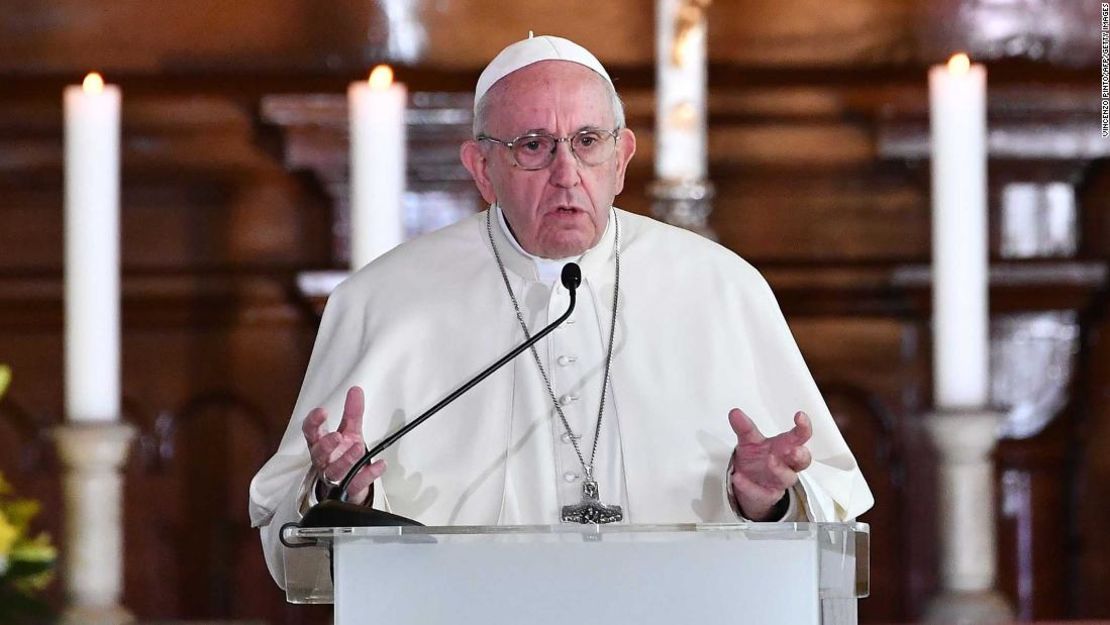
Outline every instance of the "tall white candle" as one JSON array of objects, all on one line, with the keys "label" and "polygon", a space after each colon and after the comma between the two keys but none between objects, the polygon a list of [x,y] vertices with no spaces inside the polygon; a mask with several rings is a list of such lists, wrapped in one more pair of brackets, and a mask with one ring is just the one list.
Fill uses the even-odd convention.
[{"label": "tall white candle", "polygon": [[966,54],[952,56],[948,64],[930,68],[929,80],[932,159],[932,210],[934,385],[934,401],[940,409],[983,407],[989,402],[988,385],[989,349],[986,111],[986,70],[981,64],[970,64]]},{"label": "tall white candle", "polygon": [[404,114],[406,105],[406,90],[403,84],[393,82],[392,70],[386,65],[375,67],[368,80],[352,83],[348,91],[350,131],[351,222],[351,269],[357,270],[402,242],[404,233],[403,210],[406,162]]},{"label": "tall white candle", "polygon": [[706,116],[706,24],[703,7],[685,0],[656,0],[656,95],[655,172],[657,180],[678,181],[703,180],[706,176],[707,165]]},{"label": "tall white candle", "polygon": [[64,92],[65,140],[65,226],[65,404],[67,417],[76,421],[111,421],[120,417],[120,297],[119,170],[121,93],[117,86],[104,85],[100,75],[90,73],[81,86],[68,86]]}]

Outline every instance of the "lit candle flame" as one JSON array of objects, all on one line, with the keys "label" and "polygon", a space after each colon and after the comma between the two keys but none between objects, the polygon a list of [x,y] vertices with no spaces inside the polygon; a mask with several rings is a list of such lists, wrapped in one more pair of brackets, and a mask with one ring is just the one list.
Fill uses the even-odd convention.
[{"label": "lit candle flame", "polygon": [[379,65],[374,68],[370,74],[368,81],[371,89],[377,91],[382,91],[389,88],[393,81],[393,70],[387,65]]},{"label": "lit candle flame", "polygon": [[949,60],[947,66],[950,73],[955,74],[963,74],[967,73],[970,67],[970,60],[967,54],[963,53],[959,53],[953,55]]},{"label": "lit candle flame", "polygon": [[104,86],[104,81],[100,74],[96,72],[90,72],[85,78],[82,84],[82,88],[85,93],[96,94],[103,92]]}]

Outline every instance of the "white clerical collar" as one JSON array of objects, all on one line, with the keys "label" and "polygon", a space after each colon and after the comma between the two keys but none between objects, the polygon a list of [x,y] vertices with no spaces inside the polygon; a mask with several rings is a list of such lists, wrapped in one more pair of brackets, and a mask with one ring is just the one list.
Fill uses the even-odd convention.
[{"label": "white clerical collar", "polygon": [[568,262],[575,262],[581,264],[584,257],[599,248],[604,247],[603,243],[609,235],[610,225],[614,217],[611,209],[606,231],[596,245],[577,257],[573,256],[562,259],[551,259],[540,257],[530,253],[522,248],[510,229],[507,222],[502,209],[498,204],[493,204],[497,217],[497,221],[504,236],[515,250],[524,257],[532,260],[534,264],[537,278],[543,283],[553,283],[558,280],[561,275],[562,269]]}]

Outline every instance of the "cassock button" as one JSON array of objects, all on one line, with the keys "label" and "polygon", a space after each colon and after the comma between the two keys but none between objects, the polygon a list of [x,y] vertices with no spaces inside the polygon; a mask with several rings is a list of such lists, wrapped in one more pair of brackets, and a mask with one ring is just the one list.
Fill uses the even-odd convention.
[{"label": "cassock button", "polygon": [[560,397],[559,400],[560,405],[567,406],[574,402],[579,398],[578,394],[572,393],[568,393]]},{"label": "cassock button", "polygon": [[571,443],[572,438],[577,439],[582,438],[579,435],[573,436],[570,434],[565,432],[561,435],[560,439],[563,443],[567,444]]},{"label": "cassock button", "polygon": [[561,366],[568,366],[576,361],[578,357],[572,356],[564,355],[557,358],[557,364]]},{"label": "cassock button", "polygon": [[575,482],[579,478],[578,474],[571,472],[566,472],[563,476],[565,481],[569,483]]}]

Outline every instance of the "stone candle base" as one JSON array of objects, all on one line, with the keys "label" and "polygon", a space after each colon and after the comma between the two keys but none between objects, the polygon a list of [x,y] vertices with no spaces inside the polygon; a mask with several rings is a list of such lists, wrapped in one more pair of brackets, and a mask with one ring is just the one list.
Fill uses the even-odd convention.
[{"label": "stone candle base", "polygon": [[984,591],[946,591],[930,600],[922,622],[937,625],[994,625],[1009,624],[1015,621],[1014,613],[1007,600],[998,592],[994,590]]},{"label": "stone candle base", "polygon": [[124,625],[136,623],[135,617],[124,608],[118,605],[104,607],[90,606],[71,606],[66,608],[58,622],[61,625]]},{"label": "stone candle base", "polygon": [[67,604],[60,621],[63,625],[121,625],[135,622],[134,617],[119,604],[122,593],[123,540],[122,515],[122,477],[120,471],[126,459],[135,431],[131,426],[115,422],[74,422],[59,427],[53,430],[59,457],[64,467],[63,492],[65,503],[65,540],[61,546],[63,580],[65,585]]},{"label": "stone candle base", "polygon": [[717,241],[716,235],[707,222],[712,210],[712,200],[715,194],[715,187],[707,180],[695,181],[671,181],[663,180],[651,183],[648,188],[648,193],[652,200],[652,212],[655,217],[667,223],[693,231],[712,240]]},{"label": "stone candle base", "polygon": [[1003,415],[985,408],[937,412],[927,416],[926,424],[938,453],[939,492],[937,510],[940,528],[941,592],[930,602],[924,622],[951,625],[983,625],[1012,622],[1015,614],[1007,601],[994,590],[997,556],[992,456]]}]

